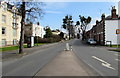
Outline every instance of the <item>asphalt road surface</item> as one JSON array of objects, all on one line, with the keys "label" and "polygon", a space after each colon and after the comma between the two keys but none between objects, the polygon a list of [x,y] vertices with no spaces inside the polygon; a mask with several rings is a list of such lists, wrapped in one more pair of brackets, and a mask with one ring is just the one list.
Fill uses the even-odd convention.
[{"label": "asphalt road surface", "polygon": [[27,55],[21,58],[8,60],[3,62],[2,65],[2,75],[5,76],[34,76],[42,67],[53,59],[59,52],[63,51],[65,47],[65,43],[58,43],[60,44],[55,44],[55,45],[50,47],[46,49],[42,49],[41,51],[41,49],[37,51],[36,52],[29,55]]},{"label": "asphalt road surface", "polygon": [[104,47],[97,46],[91,45],[82,44],[80,40],[76,39],[74,40],[71,42],[70,41],[71,46],[72,44],[73,50],[78,57],[80,59],[87,64],[92,68],[98,73],[102,76],[118,76],[118,63],[120,60],[118,60],[118,56],[120,56],[118,53],[119,52],[109,51]]},{"label": "asphalt road surface", "polygon": [[[42,49],[38,50],[34,53],[27,55],[21,58],[8,60],[3,62],[2,65],[2,70],[3,68],[2,75],[5,76],[33,76],[37,74],[37,72],[39,72],[41,68],[52,60],[57,54],[65,49],[65,44],[66,42],[62,43],[60,43],[50,47],[46,49]],[[69,44],[72,45],[73,51],[79,59],[80,59],[101,75],[104,76],[118,76],[118,60],[119,62],[118,58],[119,54],[116,52],[109,51],[105,48],[103,47],[99,47],[93,46],[82,44],[80,40],[76,39],[69,41]]]}]

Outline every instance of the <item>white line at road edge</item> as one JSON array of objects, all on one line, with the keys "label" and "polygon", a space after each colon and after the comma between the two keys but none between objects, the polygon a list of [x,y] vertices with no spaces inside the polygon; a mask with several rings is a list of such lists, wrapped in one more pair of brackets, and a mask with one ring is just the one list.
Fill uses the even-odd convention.
[{"label": "white line at road edge", "polygon": [[115,59],[116,61],[120,61],[119,59]]},{"label": "white line at road edge", "polygon": [[120,56],[120,55],[116,53],[113,55],[119,56]]},{"label": "white line at road edge", "polygon": [[92,56],[92,58],[93,58],[101,62],[102,62],[101,65],[108,68],[115,70],[116,69],[112,67],[111,64],[110,64],[107,62],[95,56]]}]

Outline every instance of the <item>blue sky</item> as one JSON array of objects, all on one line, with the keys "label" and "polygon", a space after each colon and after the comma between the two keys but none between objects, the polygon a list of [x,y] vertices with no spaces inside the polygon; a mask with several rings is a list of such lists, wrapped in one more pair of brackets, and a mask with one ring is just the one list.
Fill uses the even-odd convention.
[{"label": "blue sky", "polygon": [[45,10],[45,14],[44,16],[40,21],[42,26],[44,26],[44,27],[48,25],[48,27],[49,25],[51,29],[60,29],[62,24],[62,19],[67,15],[72,15],[73,17],[73,21],[75,22],[79,20],[79,15],[86,16],[84,17],[90,16],[92,17],[92,21],[91,24],[95,24],[94,23],[97,18],[99,20],[101,16],[102,13],[105,13],[106,15],[110,15],[111,10],[111,6],[115,6],[118,4],[114,2],[46,2],[45,4],[47,5],[43,7],[44,12]]}]

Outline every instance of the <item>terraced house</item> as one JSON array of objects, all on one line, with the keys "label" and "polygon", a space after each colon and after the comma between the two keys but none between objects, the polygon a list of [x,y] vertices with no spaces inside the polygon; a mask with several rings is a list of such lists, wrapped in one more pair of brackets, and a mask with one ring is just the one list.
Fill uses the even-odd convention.
[{"label": "terraced house", "polygon": [[19,41],[20,37],[21,26],[20,21],[21,23],[21,17],[20,13],[19,13],[17,8],[14,6],[3,1],[1,2],[0,3],[0,19],[1,17],[0,22],[0,27],[1,31],[0,36],[0,47],[4,46],[13,45],[17,45]]},{"label": "terraced house", "polygon": [[[109,16],[105,17],[105,14],[102,14],[101,19],[100,21],[96,20],[96,25],[93,26],[92,29],[86,32],[86,38],[93,38],[99,43],[97,44],[104,45],[109,45],[110,44],[115,45],[120,44],[120,35],[117,35],[116,32],[117,29],[120,29],[120,23],[119,25],[120,21],[120,15],[119,17],[120,14],[117,14],[115,6],[113,6],[111,10],[111,14]],[[119,5],[120,7],[120,2]]]}]

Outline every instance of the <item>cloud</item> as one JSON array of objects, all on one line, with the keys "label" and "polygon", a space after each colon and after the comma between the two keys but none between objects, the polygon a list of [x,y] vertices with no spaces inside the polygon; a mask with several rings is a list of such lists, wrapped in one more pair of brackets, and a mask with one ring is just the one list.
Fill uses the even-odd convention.
[{"label": "cloud", "polygon": [[57,14],[61,14],[63,12],[57,11],[45,11],[46,13]]},{"label": "cloud", "polygon": [[42,7],[45,9],[53,9],[51,10],[55,9],[53,10],[57,9],[61,9],[66,7],[67,5],[67,3],[63,2],[45,2],[46,6]]}]

